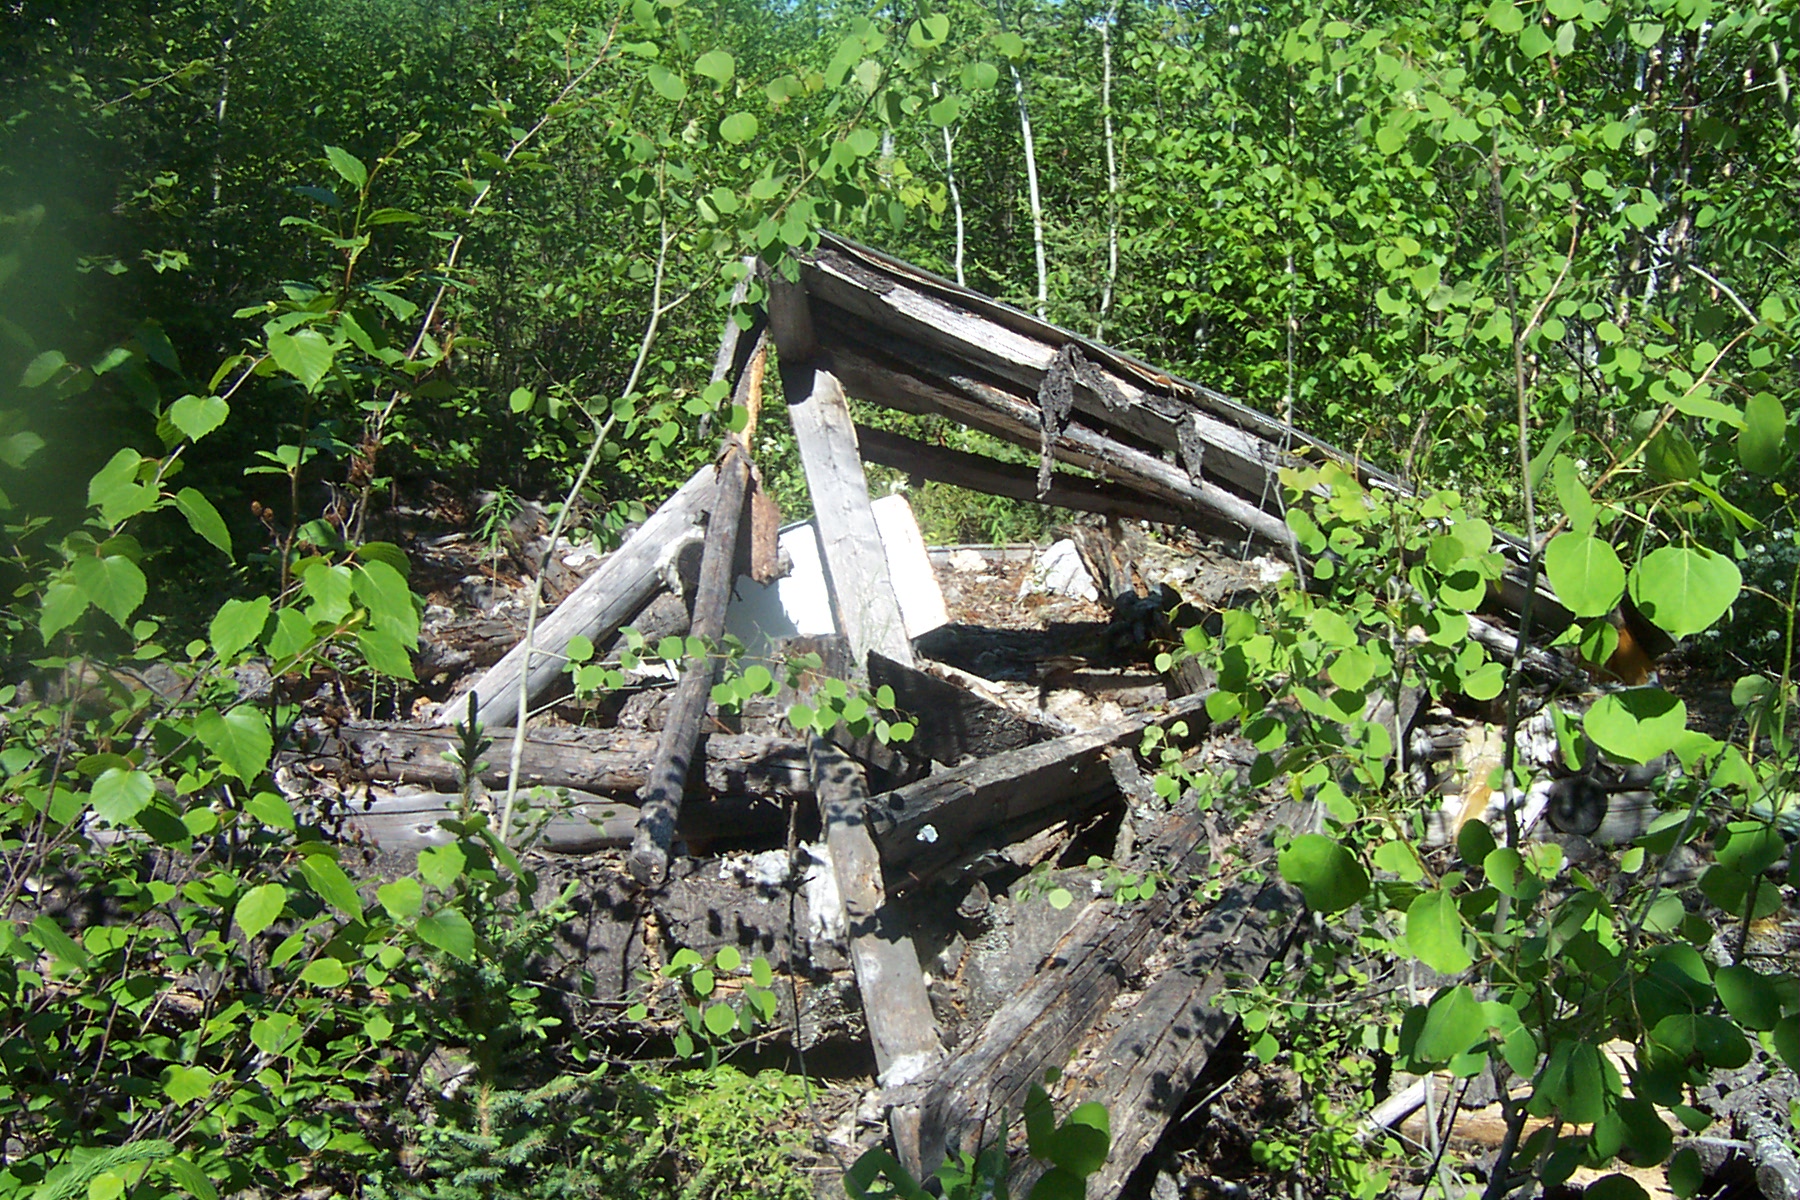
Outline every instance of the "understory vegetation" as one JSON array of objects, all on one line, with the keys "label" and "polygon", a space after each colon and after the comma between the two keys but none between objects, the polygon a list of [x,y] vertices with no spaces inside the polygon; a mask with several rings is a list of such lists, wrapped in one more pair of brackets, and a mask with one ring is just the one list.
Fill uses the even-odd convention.
[{"label": "understory vegetation", "polygon": [[[1306,575],[1171,649],[1217,668],[1211,718],[1236,721],[1260,753],[1248,783],[1320,800],[1325,824],[1286,843],[1279,865],[1321,919],[1315,944],[1284,974],[1232,994],[1255,1058],[1296,1072],[1307,1107],[1255,1151],[1273,1188],[1373,1198],[1405,1182],[1448,1196],[1557,1184],[1581,1166],[1663,1165],[1678,1196],[1700,1187],[1692,1087],[1758,1058],[1797,1066],[1800,984],[1754,945],[1796,877],[1796,598],[1799,594],[1800,16],[1792,0],[1354,0],[1342,6],[1094,0],[870,7],[715,0],[182,0],[145,5],[19,0],[0,9],[0,524],[0,1197],[805,1195],[807,1081],[738,1057],[781,1012],[766,962],[673,963],[675,1046],[635,1042],[638,1013],[597,1012],[532,973],[561,911],[471,796],[447,843],[377,890],[358,887],[325,813],[288,801],[271,774],[306,704],[385,714],[412,701],[421,612],[391,515],[464,501],[467,528],[498,530],[517,497],[541,497],[566,536],[608,544],[709,459],[739,414],[707,372],[749,255],[788,272],[824,229],[863,240],[1257,406],[1418,482],[1416,498],[1370,489],[1324,461],[1287,473],[1289,524],[1312,559]],[[1437,847],[1379,704],[1416,685],[1550,725],[1568,769],[1664,761],[1651,829],[1599,870],[1479,821]],[[1617,688],[1587,708],[1528,700],[1520,663],[1470,637],[1501,562],[1494,529],[1519,533],[1572,621],[1529,631],[1599,665],[1617,649],[1621,603],[1682,644],[1680,664],[1729,695],[1729,717],[1704,728],[1672,685]],[[1359,1133],[1376,1067],[1494,1082],[1509,1134],[1487,1182],[1452,1157]],[[1052,517],[931,483],[913,493],[931,541],[1041,538]],[[797,454],[769,414],[757,458],[789,518],[806,512]],[[1025,1119],[1085,1168],[1102,1113]],[[1001,456],[1011,451],[942,419],[882,417],[924,441]],[[1243,803],[1168,759],[1159,790]],[[1535,780],[1509,754],[1494,783],[1526,792]],[[870,1164],[853,1186],[909,1190]],[[1619,1174],[1588,1194],[1637,1195]],[[953,1164],[971,1195],[984,1164]]]}]

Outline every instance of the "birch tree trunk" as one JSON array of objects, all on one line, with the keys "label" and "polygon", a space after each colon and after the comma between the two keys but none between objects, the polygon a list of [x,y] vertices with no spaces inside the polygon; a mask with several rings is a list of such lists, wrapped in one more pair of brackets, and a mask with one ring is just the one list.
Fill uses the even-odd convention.
[{"label": "birch tree trunk", "polygon": [[1107,270],[1095,328],[1095,340],[1102,340],[1105,322],[1113,302],[1118,270],[1119,233],[1118,208],[1118,178],[1111,95],[1112,77],[1112,54],[1110,33],[1118,12],[1118,4],[1115,0],[1108,8],[1101,27],[1103,68],[1102,97],[1103,136],[1107,171],[1108,255]]}]

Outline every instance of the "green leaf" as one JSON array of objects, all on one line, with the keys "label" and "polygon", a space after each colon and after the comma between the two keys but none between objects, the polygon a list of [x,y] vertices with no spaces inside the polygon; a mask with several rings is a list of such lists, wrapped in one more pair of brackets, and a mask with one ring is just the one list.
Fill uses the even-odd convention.
[{"label": "green leaf", "polygon": [[1088,1102],[1074,1109],[1050,1138],[1048,1157],[1053,1163],[1080,1179],[1093,1175],[1104,1165],[1110,1149],[1110,1137],[1108,1119],[1104,1106],[1095,1102]]},{"label": "green leaf", "polygon": [[1649,1195],[1638,1181],[1630,1176],[1614,1172],[1586,1185],[1582,1192],[1583,1200],[1650,1200]]},{"label": "green leaf", "polygon": [[20,378],[20,385],[26,388],[35,388],[41,386],[55,376],[68,362],[62,352],[55,350],[47,350],[36,355],[25,368]]},{"label": "green leaf", "polygon": [[212,1071],[204,1067],[173,1064],[164,1069],[162,1087],[165,1094],[171,1102],[178,1105],[185,1104],[209,1095],[217,1078]]},{"label": "green leaf", "polygon": [[1558,456],[1551,467],[1556,494],[1574,532],[1584,534],[1593,533],[1598,509],[1580,476],[1574,461],[1564,456]]},{"label": "green leaf", "polygon": [[348,973],[343,963],[334,957],[322,957],[308,964],[301,972],[299,977],[300,981],[316,987],[329,988],[343,987],[348,981]]},{"label": "green leaf", "polygon": [[396,637],[384,630],[370,629],[357,632],[356,639],[358,648],[368,666],[379,674],[392,678],[412,681],[416,679],[409,653]]},{"label": "green leaf", "polygon": [[162,1165],[180,1188],[199,1200],[218,1200],[217,1189],[198,1166],[184,1155],[177,1155],[163,1160]]},{"label": "green leaf", "polygon": [[[44,447],[45,443],[40,436],[29,430],[21,430],[0,438],[0,462],[14,469],[22,469],[31,457]],[[4,501],[0,501],[0,507],[4,507]]]},{"label": "green leaf", "polygon": [[530,410],[535,403],[535,394],[531,389],[523,387],[517,387],[510,393],[508,403],[510,411],[515,414],[521,414]]},{"label": "green leaf", "polygon": [[251,889],[242,896],[235,906],[233,915],[246,940],[254,939],[272,925],[287,904],[288,895],[285,887],[279,883],[267,883]]},{"label": "green leaf", "polygon": [[1666,546],[1651,552],[1630,571],[1628,583],[1632,599],[1641,612],[1660,628],[1677,639],[1705,630],[1720,618],[1740,594],[1742,578],[1737,565],[1727,557],[1702,548]]},{"label": "green leaf", "polygon": [[1445,974],[1454,975],[1466,970],[1473,962],[1466,945],[1462,918],[1454,897],[1447,889],[1422,892],[1408,907],[1405,928],[1405,940],[1410,951],[1430,968]]},{"label": "green leaf", "polygon": [[1577,533],[1563,533],[1552,539],[1544,552],[1544,568],[1559,599],[1578,617],[1596,617],[1611,613],[1625,592],[1626,572],[1612,546],[1594,537]]},{"label": "green leaf", "polygon": [[368,173],[366,167],[357,157],[338,147],[327,145],[325,151],[328,161],[338,175],[358,189],[364,188],[368,181]]},{"label": "green leaf", "polygon": [[452,843],[419,851],[417,857],[418,874],[430,885],[443,891],[451,891],[466,865],[466,857],[461,847]]},{"label": "green leaf", "polygon": [[213,709],[206,709],[194,719],[194,734],[217,757],[227,772],[246,782],[253,782],[267,767],[274,745],[265,714],[253,705],[240,704],[222,715]]},{"label": "green leaf", "polygon": [[334,351],[326,338],[315,330],[304,329],[292,334],[276,332],[267,335],[267,344],[270,354],[279,368],[300,381],[309,392],[316,391],[319,384],[330,370],[334,359]]},{"label": "green leaf", "polygon": [[230,535],[225,523],[215,507],[201,492],[191,487],[185,487],[175,494],[175,505],[187,519],[191,528],[208,542],[228,556],[232,557],[232,545]]},{"label": "green leaf", "polygon": [[354,920],[363,918],[363,907],[355,885],[338,864],[325,854],[314,853],[301,856],[300,869],[310,888],[333,908]]},{"label": "green leaf", "polygon": [[755,116],[746,112],[735,112],[722,119],[720,126],[720,135],[728,144],[739,145],[749,141],[756,136],[759,126]]},{"label": "green leaf", "polygon": [[221,606],[209,625],[209,641],[220,663],[229,664],[240,651],[252,644],[261,634],[267,623],[272,602],[266,596],[248,600],[228,600]]},{"label": "green leaf", "polygon": [[1800,1072],[1800,1022],[1790,1018],[1780,1023],[1773,1032],[1771,1039],[1777,1056],[1792,1071]]},{"label": "green leaf", "polygon": [[91,790],[91,802],[96,815],[116,826],[122,826],[131,821],[150,801],[156,792],[153,778],[145,772],[114,767],[105,771],[95,780]]},{"label": "green leaf", "polygon": [[266,826],[291,832],[296,829],[296,821],[292,810],[287,801],[277,793],[266,791],[258,793],[245,802],[243,810]]},{"label": "green leaf", "polygon": [[1782,1018],[1781,986],[1792,981],[1766,976],[1746,965],[1736,964],[1719,969],[1715,976],[1719,996],[1732,1016],[1745,1028],[1756,1031],[1773,1031]]},{"label": "green leaf", "polygon": [[1553,41],[1540,24],[1532,23],[1522,30],[1519,36],[1519,47],[1528,59],[1540,58],[1550,53],[1553,48]]},{"label": "green leaf", "polygon": [[703,1022],[707,1030],[715,1037],[722,1037],[729,1033],[736,1026],[737,1016],[734,1010],[724,1003],[714,1003],[706,1008],[703,1017]]},{"label": "green leaf", "polygon": [[90,961],[90,956],[86,950],[67,935],[51,916],[41,914],[32,919],[28,928],[34,942],[60,963],[73,968],[84,968]]},{"label": "green leaf", "polygon": [[123,628],[128,630],[130,616],[143,602],[147,589],[147,582],[140,568],[128,558],[118,555],[102,557],[84,555],[71,562],[71,575],[76,586],[89,603],[107,613]]},{"label": "green leaf", "polygon": [[1369,876],[1353,854],[1333,839],[1319,834],[1304,834],[1294,838],[1279,856],[1279,869],[1283,878],[1300,889],[1309,908],[1327,915],[1347,909],[1367,895]]},{"label": "green leaf", "polygon": [[1063,1167],[1057,1166],[1049,1169],[1036,1181],[1025,1200],[1086,1200],[1086,1179]]},{"label": "green leaf", "polygon": [[1772,476],[1778,473],[1786,461],[1785,444],[1787,429],[1787,418],[1780,401],[1773,393],[1757,392],[1746,404],[1744,411],[1744,425],[1738,437],[1738,451],[1740,460],[1746,469],[1758,475]]},{"label": "green leaf", "polygon": [[1658,688],[1642,687],[1601,696],[1583,717],[1583,729],[1594,744],[1619,760],[1630,763],[1646,763],[1672,750],[1686,730],[1686,708],[1682,700]]},{"label": "green leaf", "polygon": [[694,64],[695,73],[713,80],[721,87],[730,82],[735,72],[735,64],[731,55],[721,50],[713,50],[701,55]]},{"label": "green leaf", "polygon": [[1554,1044],[1540,1084],[1546,1096],[1557,1108],[1565,1120],[1577,1124],[1591,1124],[1605,1113],[1607,1094],[1606,1079],[1599,1050],[1593,1045],[1565,1040]]},{"label": "green leaf", "polygon": [[230,407],[224,399],[214,396],[186,395],[175,401],[169,407],[167,414],[172,424],[191,440],[197,441],[222,425],[229,415]]},{"label": "green leaf", "polygon": [[468,919],[458,910],[445,908],[419,921],[415,929],[420,939],[465,963],[471,963],[474,957],[475,941],[474,931]]},{"label": "green leaf", "polygon": [[41,602],[39,625],[40,635],[47,643],[52,636],[77,620],[87,609],[90,603],[85,593],[72,581],[60,580],[51,582],[46,589]]},{"label": "green leaf", "polygon": [[406,921],[416,916],[423,906],[424,892],[418,881],[407,876],[382,885],[377,890],[377,898],[390,917],[396,921]]},{"label": "green leaf", "polygon": [[150,508],[156,503],[158,496],[155,486],[138,483],[137,476],[143,459],[134,449],[120,449],[90,480],[88,488],[88,505],[101,509],[101,518],[107,525],[115,525]]},{"label": "green leaf", "polygon": [[[354,594],[369,609],[372,626],[391,635],[408,648],[416,647],[419,630],[419,617],[412,594],[404,577],[387,562],[370,561],[355,566],[352,571]],[[411,678],[410,672],[402,677]]]},{"label": "green leaf", "polygon": [[658,94],[669,101],[679,103],[687,96],[688,85],[682,76],[659,64],[651,64],[647,70],[647,76],[652,87]]},{"label": "green leaf", "polygon": [[1504,35],[1516,34],[1524,28],[1525,20],[1524,16],[1512,0],[1493,0],[1485,15],[1486,22],[1497,32]]},{"label": "green leaf", "polygon": [[964,87],[972,92],[986,91],[994,87],[999,77],[998,68],[991,63],[983,62],[968,63],[963,69],[961,77]]},{"label": "green leaf", "polygon": [[1442,1063],[1467,1052],[1488,1038],[1488,1022],[1482,1005],[1468,985],[1459,985],[1439,994],[1430,1002],[1413,1051],[1415,1057],[1423,1062]]}]

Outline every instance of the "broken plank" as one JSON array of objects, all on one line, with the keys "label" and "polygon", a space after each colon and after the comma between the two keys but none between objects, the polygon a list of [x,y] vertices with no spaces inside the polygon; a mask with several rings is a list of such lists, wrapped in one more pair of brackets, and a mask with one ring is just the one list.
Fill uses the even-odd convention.
[{"label": "broken plank", "polygon": [[839,629],[847,636],[854,662],[859,669],[872,649],[894,660],[911,666],[915,661],[873,513],[865,473],[842,387],[831,371],[812,366],[783,364],[781,372],[789,414],[799,448],[814,509],[830,594]]},{"label": "broken plank", "polygon": [[1110,795],[1116,788],[1105,758],[1113,751],[1135,752],[1146,728],[1187,721],[1192,735],[1207,727],[1203,697],[1189,695],[1159,715],[1122,721],[989,757],[882,794],[869,803],[868,822],[888,869],[920,878],[967,852],[971,842],[987,831],[1039,814],[1056,820],[1072,799]]},{"label": "broken plank", "polygon": [[531,646],[522,642],[438,710],[436,721],[445,726],[466,718],[468,695],[477,696],[477,720],[485,727],[514,725],[518,716],[520,676],[526,676],[528,704],[534,704],[553,689],[564,675],[567,661],[562,650],[572,638],[583,635],[596,642],[605,640],[646,606],[665,585],[660,569],[671,547],[703,517],[712,500],[715,473],[710,465],[697,472],[563,601],[538,623]]},{"label": "broken plank", "polygon": [[1140,903],[1124,908],[1109,900],[1090,901],[1020,994],[993,1013],[979,1035],[922,1084],[922,1157],[930,1170],[949,1153],[975,1153],[981,1142],[994,1139],[1021,1110],[1028,1087],[1043,1080],[1046,1068],[1063,1066],[1084,1034],[1143,967],[1150,953],[1162,943],[1165,925],[1192,888],[1187,879],[1202,870],[1208,853],[1203,817],[1192,804],[1183,804],[1164,815],[1139,862],[1166,871],[1171,883]]},{"label": "broken plank", "polygon": [[894,709],[910,718],[916,727],[912,738],[898,747],[906,758],[923,759],[955,767],[969,758],[983,758],[1038,742],[1054,735],[1044,726],[971,691],[874,652],[868,658],[869,683],[872,688],[891,687],[895,698]]},{"label": "broken plank", "polygon": [[1053,473],[1048,490],[1039,495],[1036,471],[983,456],[921,443],[884,430],[858,424],[855,430],[866,461],[978,492],[1083,511],[1174,525],[1186,524],[1192,512],[1181,507],[1153,502],[1114,482]]},{"label": "broken plank", "polygon": [[[809,758],[830,857],[850,941],[851,958],[877,1064],[879,1083],[885,1088],[900,1088],[935,1068],[944,1053],[923,972],[905,916],[885,897],[880,858],[864,819],[869,796],[859,768],[841,748],[816,735],[809,741]],[[919,1178],[923,1178],[917,1110],[902,1103],[889,1115],[898,1158]]]}]

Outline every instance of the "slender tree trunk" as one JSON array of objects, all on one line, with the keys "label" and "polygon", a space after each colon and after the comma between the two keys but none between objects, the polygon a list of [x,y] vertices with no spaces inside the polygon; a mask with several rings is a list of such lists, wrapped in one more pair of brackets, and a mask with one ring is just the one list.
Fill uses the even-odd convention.
[{"label": "slender tree trunk", "polygon": [[[1031,216],[1037,284],[1036,313],[1040,319],[1047,319],[1048,284],[1042,208],[1034,141],[1024,80],[1016,65],[1009,65],[1016,95],[1027,176],[1028,195]],[[1003,6],[997,5],[1001,26],[1005,24]]]},{"label": "slender tree trunk", "polygon": [[1102,339],[1105,321],[1112,306],[1118,271],[1119,243],[1118,180],[1111,94],[1112,80],[1112,53],[1110,33],[1118,12],[1118,1],[1108,7],[1101,29],[1103,68],[1102,91],[1102,114],[1108,188],[1108,255],[1107,270],[1095,328],[1095,339]]},{"label": "slender tree trunk", "polygon": [[[960,195],[960,190],[954,166],[954,136],[948,124],[941,129],[944,147],[946,180],[954,219],[955,235],[954,258],[954,279],[959,286],[966,286],[965,271],[965,256],[966,244],[965,217]],[[932,83],[932,94],[935,101],[939,96],[940,90],[937,82]]]}]

